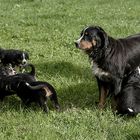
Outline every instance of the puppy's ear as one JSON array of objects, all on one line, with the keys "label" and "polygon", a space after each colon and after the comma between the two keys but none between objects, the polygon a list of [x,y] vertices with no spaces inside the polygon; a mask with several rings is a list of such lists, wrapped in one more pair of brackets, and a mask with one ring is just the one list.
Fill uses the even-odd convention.
[{"label": "puppy's ear", "polygon": [[29,59],[29,55],[26,51],[25,53],[24,51],[26,59],[30,60]]}]

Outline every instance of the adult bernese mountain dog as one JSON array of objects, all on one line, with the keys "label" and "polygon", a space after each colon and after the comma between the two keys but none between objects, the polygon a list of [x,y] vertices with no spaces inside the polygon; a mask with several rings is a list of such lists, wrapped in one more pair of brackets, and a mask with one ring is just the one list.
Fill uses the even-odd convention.
[{"label": "adult bernese mountain dog", "polygon": [[99,108],[102,109],[104,108],[105,102],[108,95],[116,96],[120,93],[122,86],[122,82],[125,77],[126,77],[137,68],[140,63],[140,34],[138,34],[126,37],[127,38],[122,38],[116,39],[108,35],[101,27],[97,26],[89,26],[82,30],[80,38],[75,42],[76,47],[84,51],[89,57],[92,61],[93,65],[93,72],[97,80],[98,85],[99,89]]}]

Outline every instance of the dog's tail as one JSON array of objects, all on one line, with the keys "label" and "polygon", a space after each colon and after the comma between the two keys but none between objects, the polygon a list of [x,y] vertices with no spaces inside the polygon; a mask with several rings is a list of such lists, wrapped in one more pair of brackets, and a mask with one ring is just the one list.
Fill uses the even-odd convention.
[{"label": "dog's tail", "polygon": [[28,67],[31,67],[31,71],[27,73],[34,76],[35,76],[35,66],[33,64],[29,63],[26,64],[22,66],[24,70],[25,69]]},{"label": "dog's tail", "polygon": [[26,84],[30,89],[34,90],[38,90],[42,88],[44,88],[45,85],[43,84],[37,85],[33,85],[33,86],[26,82]]}]

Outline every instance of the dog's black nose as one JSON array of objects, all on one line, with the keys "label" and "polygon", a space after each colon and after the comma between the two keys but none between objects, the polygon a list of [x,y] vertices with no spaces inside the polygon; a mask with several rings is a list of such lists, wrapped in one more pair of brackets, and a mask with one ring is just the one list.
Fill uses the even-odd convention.
[{"label": "dog's black nose", "polygon": [[77,42],[76,41],[74,42],[76,47],[78,48],[78,46],[79,46]]},{"label": "dog's black nose", "polygon": [[27,62],[28,61],[23,61],[22,63],[24,66]]}]

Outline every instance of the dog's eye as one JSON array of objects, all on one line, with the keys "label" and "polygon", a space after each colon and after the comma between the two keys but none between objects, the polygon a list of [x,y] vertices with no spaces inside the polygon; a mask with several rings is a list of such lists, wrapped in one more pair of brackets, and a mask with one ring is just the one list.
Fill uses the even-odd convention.
[{"label": "dog's eye", "polygon": [[87,33],[88,34],[84,34],[84,38],[87,40],[91,41],[92,40],[92,36],[91,35]]},{"label": "dog's eye", "polygon": [[84,36],[89,37],[91,37],[91,33],[90,35],[87,31],[86,33],[85,31]]}]

